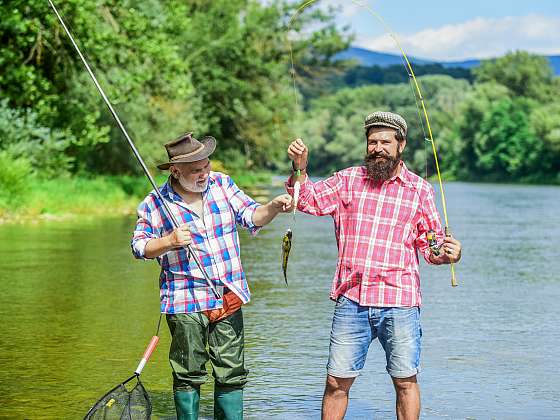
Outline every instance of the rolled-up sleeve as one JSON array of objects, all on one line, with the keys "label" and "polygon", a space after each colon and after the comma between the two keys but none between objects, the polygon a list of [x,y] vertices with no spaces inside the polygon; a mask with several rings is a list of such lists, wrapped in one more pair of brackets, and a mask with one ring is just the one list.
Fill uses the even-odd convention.
[{"label": "rolled-up sleeve", "polygon": [[443,242],[444,235],[438,211],[435,202],[433,187],[430,185],[421,201],[421,212],[422,216],[417,226],[418,235],[415,241],[415,247],[423,256],[426,262],[433,265],[433,263],[430,259],[430,251],[429,244],[426,238],[426,233],[430,230],[434,231],[439,245]]},{"label": "rolled-up sleeve", "polygon": [[[301,183],[298,204],[298,210],[309,214],[318,216],[331,215],[337,211],[340,201],[340,194],[343,187],[343,179],[338,172],[323,181],[312,182],[307,175]],[[294,188],[292,185],[292,175],[285,184],[287,193],[294,196]]]},{"label": "rolled-up sleeve", "polygon": [[261,206],[239,188],[229,176],[227,178],[226,194],[230,205],[234,211],[235,215],[236,223],[249,230],[252,235],[256,235],[261,228],[260,226],[256,226],[253,221],[253,216],[257,208]]},{"label": "rolled-up sleeve", "polygon": [[146,259],[145,252],[146,244],[152,239],[159,238],[159,234],[158,230],[154,228],[152,217],[152,211],[148,202],[149,201],[149,197],[138,206],[137,213],[138,217],[131,244],[132,252],[135,258],[140,259]]}]

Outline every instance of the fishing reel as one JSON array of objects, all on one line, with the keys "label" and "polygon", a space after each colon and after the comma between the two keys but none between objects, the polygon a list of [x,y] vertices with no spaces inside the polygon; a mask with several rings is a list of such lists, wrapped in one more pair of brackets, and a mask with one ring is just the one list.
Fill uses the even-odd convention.
[{"label": "fishing reel", "polygon": [[[435,232],[433,229],[429,229],[426,234],[426,238],[428,242],[428,244],[434,256],[439,256],[441,252],[441,248],[443,247],[443,242],[440,244],[438,244]],[[451,237],[450,231],[449,230],[447,226],[444,229],[445,238],[446,237]]]},{"label": "fishing reel", "polygon": [[426,234],[426,238],[428,242],[429,247],[432,251],[433,255],[438,256],[440,255],[440,251],[443,245],[443,243],[438,245],[436,236],[434,230],[430,229]]}]

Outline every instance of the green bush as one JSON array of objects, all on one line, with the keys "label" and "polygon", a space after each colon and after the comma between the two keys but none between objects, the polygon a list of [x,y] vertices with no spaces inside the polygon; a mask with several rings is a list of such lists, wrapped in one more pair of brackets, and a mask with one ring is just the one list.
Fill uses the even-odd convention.
[{"label": "green bush", "polygon": [[52,129],[39,123],[37,114],[32,110],[28,109],[24,110],[9,108],[8,99],[3,99],[0,103],[0,151],[5,152],[5,156],[9,156],[17,160],[23,159],[29,163],[31,172],[41,177],[49,178],[66,174],[70,168],[73,158],[64,153],[74,141],[74,137],[66,131],[58,129]]},{"label": "green bush", "polygon": [[27,185],[31,171],[31,165],[25,158],[14,159],[10,154],[5,151],[0,151],[0,208],[15,208],[20,207],[27,191]]}]

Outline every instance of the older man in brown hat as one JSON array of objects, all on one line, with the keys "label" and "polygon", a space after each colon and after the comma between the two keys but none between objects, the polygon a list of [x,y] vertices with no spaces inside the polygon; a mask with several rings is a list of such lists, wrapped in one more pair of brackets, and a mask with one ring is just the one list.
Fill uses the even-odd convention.
[{"label": "older man in brown hat", "polygon": [[[206,362],[210,360],[215,383],[214,398],[215,419],[240,420],[243,416],[243,388],[247,380],[247,372],[244,362],[244,333],[241,306],[249,301],[250,293],[241,263],[237,227],[242,226],[255,235],[259,228],[267,224],[280,212],[289,212],[292,206],[292,198],[286,193],[261,206],[240,190],[228,175],[212,171],[209,157],[216,148],[216,140],[212,137],[205,137],[199,141],[188,133],[165,145],[170,160],[157,167],[170,171],[170,176],[160,190],[180,226],[176,228],[156,194],[152,191],[138,207],[138,218],[132,242],[133,253],[137,258],[148,259],[156,258],[161,266],[160,283],[161,312],[165,314],[172,338],[169,358],[173,373],[174,400],[179,419],[198,419],[200,386],[207,379]],[[209,286],[202,272],[186,250],[187,245],[193,248],[219,296]]]},{"label": "older man in brown hat", "polygon": [[[420,349],[421,333],[419,308],[421,301],[418,252],[430,264],[447,264],[459,261],[461,253],[461,244],[453,238],[444,236],[434,200],[434,191],[430,184],[409,170],[400,157],[406,145],[407,125],[402,116],[389,112],[374,112],[365,119],[366,152],[364,165],[345,169],[323,181],[311,182],[306,174],[308,149],[300,138],[290,144],[287,152],[295,170],[301,170],[301,176],[292,175],[287,183],[288,192],[293,193],[293,184],[300,180],[301,186],[298,207],[301,211],[318,216],[331,215],[334,220],[339,252],[337,267],[330,295],[331,299],[336,302],[332,325],[326,384],[322,408],[323,420],[342,419],[346,411],[350,387],[364,366],[369,346],[374,339],[378,338],[386,354],[386,368],[392,379],[396,392],[396,413],[398,419],[418,419],[420,411],[420,395],[416,377],[420,369]],[[440,241],[443,252],[432,251],[425,236],[433,230]]]}]

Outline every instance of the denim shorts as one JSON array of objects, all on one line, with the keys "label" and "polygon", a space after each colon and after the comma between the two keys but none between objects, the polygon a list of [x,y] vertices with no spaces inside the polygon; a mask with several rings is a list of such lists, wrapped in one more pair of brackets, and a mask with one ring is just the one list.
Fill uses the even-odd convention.
[{"label": "denim shorts", "polygon": [[357,303],[341,295],[336,302],[331,332],[329,356],[327,367],[328,374],[335,377],[344,378],[357,377],[364,366],[370,343],[377,337],[385,352],[386,358],[386,369],[393,378],[405,378],[413,376],[420,372],[420,357],[422,332],[420,322],[420,311],[418,307],[406,308],[390,308],[361,306]]}]

